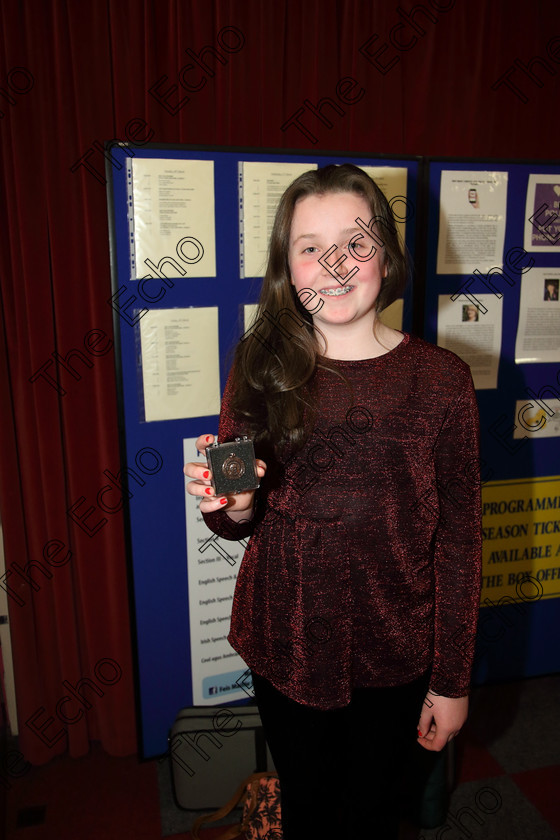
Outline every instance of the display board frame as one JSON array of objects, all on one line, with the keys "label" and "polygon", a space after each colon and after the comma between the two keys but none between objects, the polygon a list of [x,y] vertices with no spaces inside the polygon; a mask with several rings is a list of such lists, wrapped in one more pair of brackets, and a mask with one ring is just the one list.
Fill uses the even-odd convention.
[{"label": "display board frame", "polygon": [[[560,187],[560,167],[553,161],[392,156],[323,151],[148,144],[141,148],[119,143],[108,145],[108,189],[113,307],[122,461],[120,479],[128,497],[125,510],[136,674],[135,682],[140,753],[145,758],[166,752],[168,731],[179,708],[194,704],[191,666],[184,480],[181,470],[184,458],[196,458],[182,446],[203,431],[216,432],[218,411],[188,418],[150,420],[141,410],[144,386],[137,361],[142,354],[139,325],[141,310],[171,311],[219,306],[219,394],[223,391],[235,343],[244,332],[243,305],[257,303],[260,279],[240,271],[240,161],[315,164],[353,162],[362,165],[402,166],[407,168],[407,198],[414,212],[406,225],[406,242],[415,276],[404,295],[403,328],[436,343],[461,332],[442,311],[442,298],[453,298],[461,305],[484,304],[486,295],[499,302],[501,321],[494,324],[495,382],[476,389],[481,419],[481,453],[485,546],[485,560],[474,681],[480,683],[560,671],[560,655],[553,641],[560,616],[560,558],[555,567],[551,552],[557,545],[545,529],[557,522],[553,501],[560,499],[558,436],[533,435],[519,417],[532,418],[529,406],[541,409],[542,420],[558,422],[556,394],[560,394],[560,364],[555,361],[515,362],[521,311],[529,309],[520,292],[533,271],[553,270],[554,278],[560,276],[560,251],[525,249],[532,225],[556,234],[554,213],[538,215],[536,205],[549,184]],[[216,244],[216,277],[189,278],[187,269],[181,277],[159,273],[161,298],[147,302],[138,295],[139,280],[131,275],[130,160],[148,159],[213,161]],[[440,271],[441,207],[453,217],[452,198],[440,195],[444,171],[449,185],[455,181],[474,211],[488,188],[488,173],[506,173],[507,187],[503,195],[503,244],[498,244],[493,275],[489,264],[474,272],[472,259],[455,273]],[[216,564],[238,568],[244,545],[229,548],[216,542],[202,547],[213,552]],[[516,527],[529,529],[511,549],[494,535]],[[230,706],[247,701],[249,691],[235,697],[224,695],[203,702]],[[473,231],[461,230],[461,218],[446,227],[467,240]],[[531,559],[524,555],[523,536],[531,536]],[[489,307],[478,306],[478,321],[491,314]],[[466,181],[477,179],[476,193],[468,192]],[[518,508],[518,518],[506,508],[513,500]],[[164,324],[171,332],[189,324]],[[160,254],[149,267],[161,266]]]},{"label": "display board frame", "polygon": [[[118,142],[107,146],[107,168],[112,286],[111,305],[113,309],[122,460],[121,480],[128,500],[125,511],[133,633],[139,752],[144,759],[166,752],[168,733],[179,708],[192,706],[197,687],[191,681],[191,626],[189,622],[189,597],[184,477],[182,471],[184,456],[194,461],[196,454],[187,443],[203,432],[217,432],[218,411],[194,417],[150,420],[148,401],[144,398],[146,341],[141,334],[142,310],[158,312],[152,321],[163,320],[161,335],[175,335],[182,329],[188,332],[190,324],[176,320],[184,310],[218,307],[219,373],[219,395],[223,391],[235,344],[244,332],[242,305],[257,303],[260,278],[240,276],[239,163],[246,162],[319,164],[351,162],[358,165],[404,167],[407,171],[407,200],[406,245],[413,262],[418,240],[416,205],[422,165],[421,158],[324,151],[148,144],[138,148]],[[177,263],[177,255],[159,254],[147,263],[153,278],[140,287],[141,272],[133,272],[131,208],[132,161],[153,159],[213,161],[216,244],[216,277],[189,278],[189,264],[181,277],[163,271],[163,257],[172,257]],[[244,546],[220,544],[200,544],[207,556],[235,576]],[[224,683],[206,688],[205,703],[231,706],[249,700],[235,669],[227,674],[226,688],[238,684],[237,694],[225,691],[214,699],[207,697],[208,690],[222,691]],[[404,293],[403,330],[413,331],[413,295],[421,295],[421,273]],[[139,294],[142,287],[150,297],[149,302]]]},{"label": "display board frame", "polygon": [[[535,320],[548,304],[540,306],[521,292],[535,278],[541,295],[544,268],[554,277],[560,276],[560,212],[551,200],[548,216],[538,212],[538,196],[530,182],[552,180],[560,189],[560,167],[557,161],[454,158],[427,158],[427,193],[424,197],[427,221],[424,338],[436,344],[445,336],[461,336],[461,329],[442,311],[451,304],[477,307],[478,324],[493,315],[487,299],[500,304],[501,317],[495,386],[477,389],[481,423],[481,450],[483,514],[483,585],[473,680],[478,683],[538,675],[560,671],[560,655],[555,640],[560,619],[560,548],[553,529],[560,524],[560,453],[558,400],[560,396],[560,361],[516,362],[516,353],[527,333],[537,346],[540,338],[529,333],[527,311],[532,311]],[[455,182],[457,194],[468,200],[469,173],[480,174],[506,172],[507,178],[502,259],[492,264],[503,271],[492,274],[488,265],[476,273],[471,265],[456,273],[437,272],[445,244],[441,242],[443,206],[455,209],[448,184]],[[530,232],[544,230],[550,237],[549,247],[541,250],[530,248]],[[540,437],[547,422],[554,436]],[[462,235],[460,218],[456,228],[459,239]],[[442,200],[442,188],[448,191]],[[536,422],[538,410],[543,416]]]}]

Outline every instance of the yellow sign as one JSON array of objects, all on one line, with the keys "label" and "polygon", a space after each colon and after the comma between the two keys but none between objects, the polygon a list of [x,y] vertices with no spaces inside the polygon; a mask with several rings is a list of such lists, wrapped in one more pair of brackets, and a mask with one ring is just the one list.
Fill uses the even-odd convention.
[{"label": "yellow sign", "polygon": [[534,602],[543,598],[560,597],[560,475],[545,478],[521,479],[497,482],[487,482],[482,489],[483,533],[483,570],[481,606],[489,606],[488,599],[493,605],[505,595],[504,602],[519,601]]}]

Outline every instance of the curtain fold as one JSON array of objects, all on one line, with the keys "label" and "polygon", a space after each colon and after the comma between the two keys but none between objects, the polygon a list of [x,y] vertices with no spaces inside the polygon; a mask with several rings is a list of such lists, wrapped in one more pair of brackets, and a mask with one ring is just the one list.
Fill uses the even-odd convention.
[{"label": "curtain fold", "polygon": [[[0,501],[6,552],[6,576],[0,584],[8,591],[22,752],[31,763],[44,763],[65,749],[75,756],[86,753],[91,739],[99,739],[110,754],[125,756],[136,749],[126,560],[121,512],[110,515],[94,534],[86,534],[66,512],[75,504],[82,511],[94,503],[106,469],[120,470],[110,293],[110,277],[103,141],[113,138],[155,142],[339,150],[346,152],[547,158],[557,157],[556,103],[560,65],[546,50],[560,26],[559,5],[548,2],[530,16],[525,3],[441,0],[417,4],[329,0],[213,0],[205,3],[186,0],[5,0],[0,10],[4,38],[0,66],[0,137],[2,188],[0,404],[2,462]],[[516,60],[527,62],[540,55],[554,72],[534,64],[541,86],[520,70],[515,78],[527,101],[505,87],[491,88]],[[355,79],[355,103],[348,105],[336,91],[344,78]],[[285,124],[302,109],[299,126]],[[394,42],[413,44],[406,50],[395,48]],[[211,52],[221,45],[222,63]]]}]

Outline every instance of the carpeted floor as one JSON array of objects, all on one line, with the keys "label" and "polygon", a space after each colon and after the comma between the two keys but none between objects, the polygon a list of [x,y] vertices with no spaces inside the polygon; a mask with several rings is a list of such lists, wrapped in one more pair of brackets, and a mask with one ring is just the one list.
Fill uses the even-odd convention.
[{"label": "carpeted floor", "polygon": [[418,836],[424,840],[452,840],[466,838],[490,840],[558,840],[560,834],[560,676],[552,676],[480,688],[473,692],[469,722],[458,744],[459,785],[453,793],[446,823],[450,830],[446,833],[441,829],[423,832]]},{"label": "carpeted floor", "polygon": [[[432,831],[405,831],[406,840],[547,840],[560,840],[560,676],[551,676],[476,689],[473,694],[469,722],[457,741],[458,779],[444,826]],[[97,745],[88,756],[81,759],[60,758],[43,767],[33,768],[22,778],[11,780],[9,789],[5,790],[6,812],[0,828],[6,828],[6,840],[142,840],[159,840],[163,837],[190,838],[188,830],[197,814],[179,809],[174,802],[168,761],[139,763],[135,758],[116,759],[105,755]],[[215,837],[222,829],[218,828],[203,833],[205,840]],[[372,840],[377,836],[372,825]]]}]

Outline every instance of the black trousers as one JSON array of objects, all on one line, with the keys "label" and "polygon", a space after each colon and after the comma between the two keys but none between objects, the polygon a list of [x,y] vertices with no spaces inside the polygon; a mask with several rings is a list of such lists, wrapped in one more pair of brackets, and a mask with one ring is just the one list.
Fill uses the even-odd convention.
[{"label": "black trousers", "polygon": [[412,683],[396,687],[354,689],[350,705],[342,708],[324,711],[299,704],[283,695],[261,676],[253,672],[253,686],[266,737],[280,779],[284,840],[397,840],[402,795],[401,778],[410,751],[421,748],[416,744],[417,726],[429,680],[427,674]]}]

